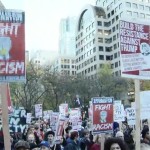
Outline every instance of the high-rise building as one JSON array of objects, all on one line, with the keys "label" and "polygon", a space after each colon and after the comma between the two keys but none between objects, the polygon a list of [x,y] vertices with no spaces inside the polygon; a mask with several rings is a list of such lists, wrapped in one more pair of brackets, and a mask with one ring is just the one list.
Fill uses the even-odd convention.
[{"label": "high-rise building", "polygon": [[76,75],[75,55],[75,37],[76,21],[76,17],[69,17],[65,19],[62,19],[60,23],[60,27],[59,46],[59,53],[58,57],[56,57],[51,66],[51,70],[60,73],[62,75],[67,75],[72,76]]},{"label": "high-rise building", "polygon": [[69,17],[65,19],[62,19],[60,22],[60,29],[59,44],[59,54],[63,56],[75,56],[75,35],[76,21],[76,17]]},{"label": "high-rise building", "polygon": [[144,20],[145,19],[150,19],[150,0],[97,0],[96,2],[96,6],[88,5],[83,8],[77,21],[78,21],[76,35],[76,61],[77,75],[84,75],[91,78],[95,76],[100,68],[106,63],[110,63],[112,70],[113,68],[113,73],[115,76],[119,76],[121,72],[120,69],[120,60],[119,37],[119,21],[121,18],[125,18],[140,19]]}]

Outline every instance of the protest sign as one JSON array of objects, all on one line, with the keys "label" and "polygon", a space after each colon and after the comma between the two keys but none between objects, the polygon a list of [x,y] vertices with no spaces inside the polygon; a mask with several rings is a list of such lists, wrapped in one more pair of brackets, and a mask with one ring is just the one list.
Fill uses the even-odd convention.
[{"label": "protest sign", "polygon": [[150,28],[149,23],[145,23],[139,22],[139,20],[136,22],[126,20],[120,20],[119,27],[120,41],[121,61],[121,73],[122,77],[132,78],[137,79],[150,79],[150,58],[149,60],[150,52]]},{"label": "protest sign", "polygon": [[52,112],[50,118],[50,125],[53,131],[56,132],[57,125],[59,117],[59,113],[57,112]]},{"label": "protest sign", "polygon": [[35,107],[35,117],[37,118],[41,118],[42,116],[42,104],[36,104]]},{"label": "protest sign", "polygon": [[[14,132],[22,132],[22,134],[26,126],[26,110],[22,109],[14,109],[14,111],[11,115],[10,117],[9,115],[9,130],[11,133]],[[0,130],[2,130],[2,125],[0,122]]]},{"label": "protest sign", "polygon": [[53,111],[51,110],[45,110],[47,111],[43,111],[43,117],[44,119],[49,120],[50,118],[50,116]]},{"label": "protest sign", "polygon": [[65,122],[66,121],[64,117],[60,117],[62,116],[60,114],[58,121],[56,131],[56,143],[60,143],[60,142],[64,128]]},{"label": "protest sign", "polygon": [[135,119],[136,115],[135,108],[128,108],[125,110],[127,115],[127,119],[128,125],[135,125]]},{"label": "protest sign", "polygon": [[92,111],[93,111],[92,115],[93,131],[94,134],[97,134],[105,132],[112,132],[113,128],[113,98],[111,97],[96,97],[92,98],[93,107]]},{"label": "protest sign", "polygon": [[31,113],[27,113],[26,119],[26,123],[29,124],[31,123],[32,115]]},{"label": "protest sign", "polygon": [[114,104],[114,121],[117,122],[125,121],[125,113],[123,104],[119,105],[121,104]]},{"label": "protest sign", "polygon": [[68,115],[68,104],[62,104],[59,106],[59,110],[60,114],[64,115],[64,116]]},{"label": "protest sign", "polygon": [[25,24],[24,26],[25,18],[25,13],[22,11],[15,10],[11,10],[3,9],[4,10],[0,10],[0,82],[10,82],[25,81]]},{"label": "protest sign", "polygon": [[140,92],[140,97],[141,111],[141,119],[150,119],[150,99],[149,101],[150,95],[150,91],[144,91]]}]

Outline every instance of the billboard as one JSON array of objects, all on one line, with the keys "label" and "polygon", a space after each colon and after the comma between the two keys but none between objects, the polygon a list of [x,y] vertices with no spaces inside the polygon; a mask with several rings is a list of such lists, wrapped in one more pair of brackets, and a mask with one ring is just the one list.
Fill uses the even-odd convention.
[{"label": "billboard", "polygon": [[130,21],[120,20],[119,25],[120,44],[121,64],[121,71],[122,77],[132,78],[141,79],[150,79],[150,36],[150,22],[149,24],[143,23],[139,23],[137,20],[136,22]]},{"label": "billboard", "polygon": [[92,115],[93,133],[93,134],[97,134],[105,132],[112,132],[113,128],[113,98],[111,97],[94,97],[96,98],[92,98],[92,105],[93,103],[92,112],[93,112]]},{"label": "billboard", "polygon": [[25,19],[25,13],[21,11],[12,10],[8,10],[7,9],[3,10],[0,10],[0,82],[8,82],[25,81],[25,23],[24,25]]}]

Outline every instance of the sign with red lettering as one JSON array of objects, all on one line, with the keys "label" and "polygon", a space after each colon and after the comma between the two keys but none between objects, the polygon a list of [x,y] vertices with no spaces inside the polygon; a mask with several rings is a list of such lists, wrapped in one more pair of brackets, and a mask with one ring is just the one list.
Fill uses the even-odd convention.
[{"label": "sign with red lettering", "polygon": [[149,24],[136,22],[136,23],[132,21],[128,21],[120,20],[119,28],[120,38],[120,43],[121,61],[121,71],[122,77],[132,78],[143,79],[150,79],[150,58],[149,60],[150,52],[150,28]]},{"label": "sign with red lettering", "polygon": [[25,18],[25,13],[21,11],[9,10],[5,10],[0,10],[0,82],[8,82],[25,81],[25,24],[24,26]]},{"label": "sign with red lettering", "polygon": [[96,98],[92,98],[92,103],[93,105],[92,110],[93,108],[92,113],[93,111],[92,115],[93,115],[92,117],[93,127],[92,131],[93,129],[93,134],[97,134],[105,132],[112,132],[113,128],[113,98],[111,97],[94,97]]}]

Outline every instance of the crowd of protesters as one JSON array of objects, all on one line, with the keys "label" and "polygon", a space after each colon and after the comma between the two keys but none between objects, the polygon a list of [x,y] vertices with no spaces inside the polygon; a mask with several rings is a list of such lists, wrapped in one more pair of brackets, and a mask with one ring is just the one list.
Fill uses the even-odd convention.
[{"label": "crowd of protesters", "polygon": [[[37,122],[39,123],[34,123],[30,125],[25,129],[23,133],[11,133],[11,140],[12,150],[101,150],[101,146],[103,143],[104,150],[135,150],[135,145],[133,133],[133,128],[129,127],[127,124],[123,123],[123,129],[120,130],[119,124],[115,122],[113,125],[114,125],[114,132],[112,133],[106,133],[104,136],[104,140],[102,144],[102,135],[100,134],[93,135],[92,132],[88,126],[88,122],[84,121],[82,126],[82,130],[80,131],[73,130],[71,125],[68,123],[64,126],[64,130],[60,139],[60,141],[58,144],[55,140],[55,133],[48,124],[43,121]],[[147,124],[144,124],[141,134],[141,150],[146,150],[150,149],[150,141],[149,128]],[[1,134],[0,145],[0,150],[4,150],[4,142]]]}]

